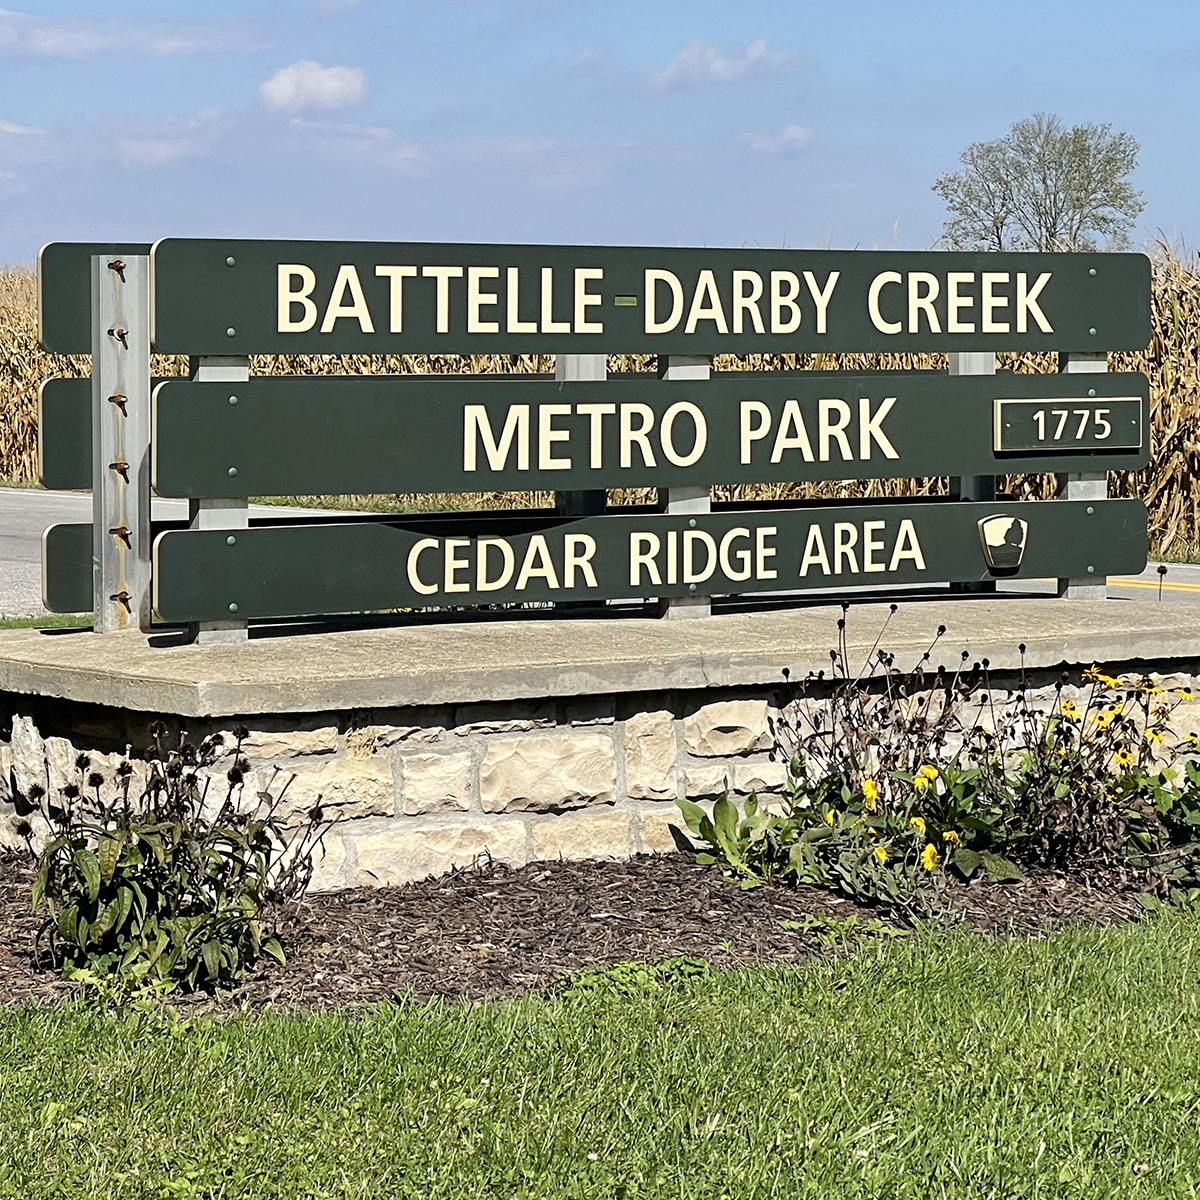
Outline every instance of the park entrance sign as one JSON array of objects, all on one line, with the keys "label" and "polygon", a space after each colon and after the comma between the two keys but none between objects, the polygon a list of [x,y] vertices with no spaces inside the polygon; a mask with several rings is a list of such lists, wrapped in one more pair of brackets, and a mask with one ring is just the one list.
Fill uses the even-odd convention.
[{"label": "park entrance sign", "polygon": [[[1150,339],[1150,263],[1140,254],[978,254],[507,246],[165,239],[153,245],[50,245],[39,259],[42,344],[94,356],[92,381],[48,381],[41,409],[43,478],[58,485],[94,488],[93,526],[51,528],[43,544],[46,606],[76,609],[90,595],[99,630],[147,626],[153,617],[191,625],[201,641],[243,638],[246,620],[399,609],[456,609],[655,600],[670,615],[707,613],[710,597],[1055,577],[1069,594],[1095,595],[1106,574],[1140,570],[1146,559],[1146,513],[1140,501],[1106,499],[1106,472],[1147,465],[1150,396],[1144,375],[1107,373],[1105,351],[1143,348]],[[250,522],[246,503],[254,495],[539,491],[557,493],[555,509]],[[556,354],[557,374],[250,376],[250,354]],[[711,503],[715,484],[780,485],[949,476],[952,493],[922,499]],[[952,371],[710,371],[712,355],[815,355],[946,351]],[[995,476],[1049,472],[1062,480],[1061,499],[1027,503],[993,496]],[[1058,351],[1061,374],[994,372],[995,351]],[[188,522],[150,524],[150,490],[190,500]],[[191,358],[190,377],[150,381],[150,347]],[[656,354],[659,371],[607,376],[606,354]],[[658,506],[607,506],[606,488],[657,488]]]}]

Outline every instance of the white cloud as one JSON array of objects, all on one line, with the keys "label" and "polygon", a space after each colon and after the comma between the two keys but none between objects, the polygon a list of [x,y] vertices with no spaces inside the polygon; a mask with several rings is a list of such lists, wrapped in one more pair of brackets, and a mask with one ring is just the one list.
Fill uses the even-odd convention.
[{"label": "white cloud", "polygon": [[756,153],[773,154],[800,151],[811,145],[814,140],[814,133],[803,125],[786,125],[778,134],[768,134],[749,132],[741,134],[738,140]]},{"label": "white cloud", "polygon": [[789,72],[798,65],[798,56],[791,52],[771,50],[764,39],[751,42],[740,54],[727,55],[710,44],[698,40],[690,43],[664,68],[648,70],[642,78],[648,85],[661,91],[700,86],[712,83],[733,82]]},{"label": "white cloud", "polygon": [[34,135],[43,133],[44,130],[34,127],[24,126],[6,120],[0,119],[0,135]]},{"label": "white cloud", "polygon": [[334,110],[354,106],[364,101],[367,93],[366,74],[359,68],[337,66],[326,67],[309,60],[301,60],[279,70],[259,86],[259,95],[264,105],[274,111],[295,113],[307,110]]},{"label": "white cloud", "polygon": [[192,158],[209,156],[229,129],[234,116],[225,109],[209,107],[188,118],[155,123],[116,138],[116,150],[120,161],[125,165],[136,168],[162,168]]},{"label": "white cloud", "polygon": [[241,22],[226,22],[220,27],[190,22],[138,19],[116,16],[102,18],[42,17],[0,8],[0,55],[70,59],[114,53],[160,57],[183,55],[230,48],[243,40]]}]

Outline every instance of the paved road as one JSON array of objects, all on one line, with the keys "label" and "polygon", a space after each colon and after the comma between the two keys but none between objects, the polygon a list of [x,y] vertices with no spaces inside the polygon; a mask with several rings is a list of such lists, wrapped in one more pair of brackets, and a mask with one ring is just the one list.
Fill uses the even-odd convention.
[{"label": "paved road", "polygon": [[[91,521],[91,496],[85,493],[54,492],[37,489],[0,489],[0,616],[42,616],[41,593],[40,544],[43,530],[52,523]],[[1158,564],[1151,564],[1139,577],[1109,579],[1109,598],[1148,599],[1194,603],[1200,600],[1200,565],[1166,564],[1166,575],[1158,575]],[[157,520],[186,517],[187,501],[154,499],[154,515]],[[1052,581],[1023,581],[1019,584],[1001,583],[1002,590],[1032,593],[1052,591]],[[254,505],[250,510],[256,515],[279,515],[281,509]],[[314,510],[290,509],[292,515],[314,515]]]}]

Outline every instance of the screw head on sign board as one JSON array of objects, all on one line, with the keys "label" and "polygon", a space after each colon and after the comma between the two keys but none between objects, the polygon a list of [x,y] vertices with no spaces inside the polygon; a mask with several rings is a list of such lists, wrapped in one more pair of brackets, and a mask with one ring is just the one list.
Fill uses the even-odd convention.
[{"label": "screw head on sign board", "polygon": [[228,327],[226,330],[226,336],[231,338],[236,335],[236,329],[233,327]]},{"label": "screw head on sign board", "polygon": [[231,613],[236,613],[238,610],[238,604],[234,602],[228,605],[228,611]]},{"label": "screw head on sign board", "polygon": [[227,546],[232,546],[236,545],[237,538],[233,535],[229,535],[226,540]]},{"label": "screw head on sign board", "polygon": [[228,396],[228,402],[230,406],[236,406],[239,402],[239,398],[235,395]]},{"label": "screw head on sign board", "polygon": [[1095,569],[1094,565],[1087,565],[1087,572],[1090,576],[1095,573]]},{"label": "screw head on sign board", "polygon": [[238,475],[238,471],[236,467],[231,466],[228,470],[227,474],[230,478],[234,478]]},{"label": "screw head on sign board", "polygon": [[225,259],[227,267],[234,267],[236,264],[236,260],[234,256],[229,256]]},{"label": "screw head on sign board", "polygon": [[1096,336],[1097,331],[1095,327],[1091,327],[1093,328],[1089,328],[1089,336]]},{"label": "screw head on sign board", "polygon": [[1089,269],[1089,276],[1094,277],[1097,275],[1097,271],[1094,267]]}]

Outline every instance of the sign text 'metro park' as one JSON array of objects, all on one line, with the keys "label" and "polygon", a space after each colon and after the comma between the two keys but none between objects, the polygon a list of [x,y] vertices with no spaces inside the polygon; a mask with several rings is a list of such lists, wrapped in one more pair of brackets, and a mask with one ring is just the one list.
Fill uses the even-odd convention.
[{"label": "sign text 'metro park'", "polygon": [[206,355],[265,353],[733,353],[1018,350],[1116,350],[1144,348],[1150,337],[1150,266],[1141,254],[1037,254],[477,245],[459,244],[254,241],[164,239],[152,247],[153,341],[160,351]]},{"label": "sign text 'metro park'", "polygon": [[234,384],[163,380],[154,392],[153,483],[163,496],[332,494],[694,485],[1140,468],[1147,462],[1148,386],[1144,374],[1011,374],[957,377],[931,371],[882,374],[809,372],[718,374],[705,381],[663,381],[647,373],[588,383],[521,376],[256,377]]}]

